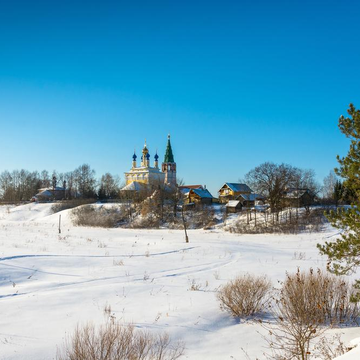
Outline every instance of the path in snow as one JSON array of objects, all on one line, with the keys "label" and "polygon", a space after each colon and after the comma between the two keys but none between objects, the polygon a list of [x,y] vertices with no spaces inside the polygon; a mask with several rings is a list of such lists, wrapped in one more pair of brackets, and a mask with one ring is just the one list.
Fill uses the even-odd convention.
[{"label": "path in snow", "polygon": [[[325,269],[326,259],[320,257],[315,244],[335,236],[336,231],[331,229],[323,233],[280,236],[274,235],[239,236],[218,231],[189,230],[190,244],[185,244],[183,231],[81,228],[72,226],[69,211],[62,212],[63,231],[59,236],[57,227],[59,214],[52,215],[48,204],[31,204],[14,208],[0,207],[0,304],[2,311],[0,322],[0,360],[46,360],[54,358],[57,346],[62,344],[65,335],[71,333],[78,323],[82,324],[90,321],[102,325],[110,316],[103,311],[107,305],[111,307],[111,316],[119,321],[152,331],[167,331],[175,339],[184,339],[187,349],[185,359],[244,359],[241,347],[245,348],[251,357],[261,356],[264,342],[258,332],[264,331],[257,324],[250,322],[239,323],[227,314],[220,311],[215,291],[235,275],[247,272],[269,276],[275,286],[284,279],[285,271],[296,271],[297,267],[304,269],[311,267]],[[345,329],[346,336],[355,338],[353,329]]]}]

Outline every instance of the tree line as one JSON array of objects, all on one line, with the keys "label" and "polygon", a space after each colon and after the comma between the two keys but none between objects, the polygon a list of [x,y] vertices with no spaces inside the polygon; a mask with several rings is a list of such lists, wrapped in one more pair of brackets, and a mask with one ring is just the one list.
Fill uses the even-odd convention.
[{"label": "tree line", "polygon": [[9,171],[5,170],[0,175],[0,199],[4,202],[17,202],[28,201],[40,191],[38,189],[62,187],[66,188],[66,199],[76,198],[91,199],[115,199],[119,197],[120,183],[120,177],[107,173],[96,179],[96,172],[87,164],[83,164],[72,171],[63,173],[54,171],[50,174],[46,169],[40,172],[36,171],[29,171],[25,169]]},{"label": "tree line", "polygon": [[272,212],[278,212],[284,207],[284,200],[286,193],[289,189],[306,189],[310,190],[312,194],[316,195],[319,193],[320,187],[315,178],[315,172],[312,170],[303,170],[288,164],[275,164],[271,162],[265,162],[247,173],[245,176],[246,183],[254,190],[266,198]]},{"label": "tree line", "polygon": [[[31,172],[25,169],[9,171],[5,170],[0,175],[0,200],[4,202],[18,202],[30,200],[42,188],[53,188],[57,186],[66,188],[66,199],[78,198],[91,199],[118,199],[121,186],[119,176],[106,173],[98,179],[94,170],[87,164],[83,164],[72,171],[63,173],[54,170],[51,174],[46,170],[40,172],[36,171]],[[353,190],[341,182],[333,171],[325,178],[322,186],[315,180],[315,171],[307,169],[303,170],[287,164],[276,164],[267,161],[247,173],[244,180],[252,189],[266,197],[272,210],[277,212],[282,206],[286,189],[292,188],[299,189],[308,189],[315,195],[322,194],[321,201],[330,204],[351,203],[355,195]]]},{"label": "tree line", "polygon": [[292,190],[299,193],[300,190],[308,190],[312,196],[317,198],[318,202],[322,204],[330,204],[338,206],[340,204],[348,204],[352,202],[355,196],[354,191],[347,184],[342,182],[337,176],[334,171],[330,171],[329,175],[325,177],[322,186],[316,179],[314,170],[310,169],[301,169],[288,164],[277,164],[270,162],[266,162],[251,170],[246,174],[244,179],[239,181],[245,183],[257,193],[265,197],[267,202],[270,206],[271,212],[280,212],[286,205],[286,197],[288,192]]}]

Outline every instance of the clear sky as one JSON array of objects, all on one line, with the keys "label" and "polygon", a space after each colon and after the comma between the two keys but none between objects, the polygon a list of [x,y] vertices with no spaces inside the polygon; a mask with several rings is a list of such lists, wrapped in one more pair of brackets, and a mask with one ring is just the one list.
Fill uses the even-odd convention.
[{"label": "clear sky", "polygon": [[168,133],[170,133],[179,177],[189,184],[206,184],[214,194],[224,182],[235,182],[255,166],[267,161],[314,169],[320,181],[336,164],[336,154],[345,155],[350,144],[336,127],[339,116],[345,114],[350,101],[360,108],[360,1],[305,0],[263,1],[250,0],[192,1],[181,0],[153,1],[90,1],[35,1],[0,0],[0,171],[17,169],[69,171],[84,163],[89,163],[99,176],[107,171],[122,176],[131,166],[133,149],[140,153],[145,137],[152,156],[158,148],[161,161],[164,155]]}]

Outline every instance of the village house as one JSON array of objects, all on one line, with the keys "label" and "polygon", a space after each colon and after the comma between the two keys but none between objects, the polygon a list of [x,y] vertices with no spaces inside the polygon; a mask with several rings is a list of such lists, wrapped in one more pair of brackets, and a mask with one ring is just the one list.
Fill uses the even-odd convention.
[{"label": "village house", "polygon": [[210,192],[207,190],[205,186],[199,185],[186,185],[182,186],[179,186],[179,189],[184,196],[184,204],[188,205],[189,204],[194,204],[211,205],[214,199]]},{"label": "village house", "polygon": [[51,187],[49,188],[42,188],[38,190],[39,192],[31,199],[34,201],[41,202],[45,202],[59,200],[64,200],[66,197],[66,188],[64,187]]},{"label": "village house", "polygon": [[222,203],[226,203],[230,200],[236,200],[239,196],[240,195],[249,195],[254,192],[245,184],[235,183],[225,183],[220,189],[218,192],[219,194],[219,202]]},{"label": "village house", "polygon": [[186,193],[190,191],[190,189],[201,189],[205,188],[201,185],[179,185],[178,188],[182,193]]},{"label": "village house", "polygon": [[252,208],[259,204],[263,204],[265,199],[264,197],[259,194],[252,193],[250,194],[241,194],[235,199],[237,200],[229,200],[229,201],[226,205],[226,212],[231,213],[240,212],[244,208]]},{"label": "village house", "polygon": [[304,189],[288,188],[284,195],[284,205],[288,207],[306,207],[310,206],[314,203],[315,199],[315,195],[311,190],[307,189]]},{"label": "village house", "polygon": [[235,199],[240,201],[243,207],[254,207],[255,205],[262,204],[264,203],[265,199],[262,195],[254,193],[250,193],[252,194],[241,194]]}]

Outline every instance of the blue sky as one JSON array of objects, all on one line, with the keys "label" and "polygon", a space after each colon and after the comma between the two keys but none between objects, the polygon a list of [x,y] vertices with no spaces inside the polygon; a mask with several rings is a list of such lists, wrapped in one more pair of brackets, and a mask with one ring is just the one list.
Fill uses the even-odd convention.
[{"label": "blue sky", "polygon": [[255,166],[267,161],[314,169],[320,181],[336,164],[336,154],[345,155],[350,144],[336,127],[339,116],[345,114],[350,101],[360,108],[360,46],[360,6],[358,1],[154,1],[0,1],[0,171],[17,169],[70,171],[83,163],[89,163],[99,176],[107,171],[122,176],[131,166],[131,156],[135,147],[139,153],[146,137],[151,156],[157,148],[161,160],[165,152],[166,138],[170,132],[179,176],[187,183],[205,184],[214,192],[225,182],[235,182]]}]

